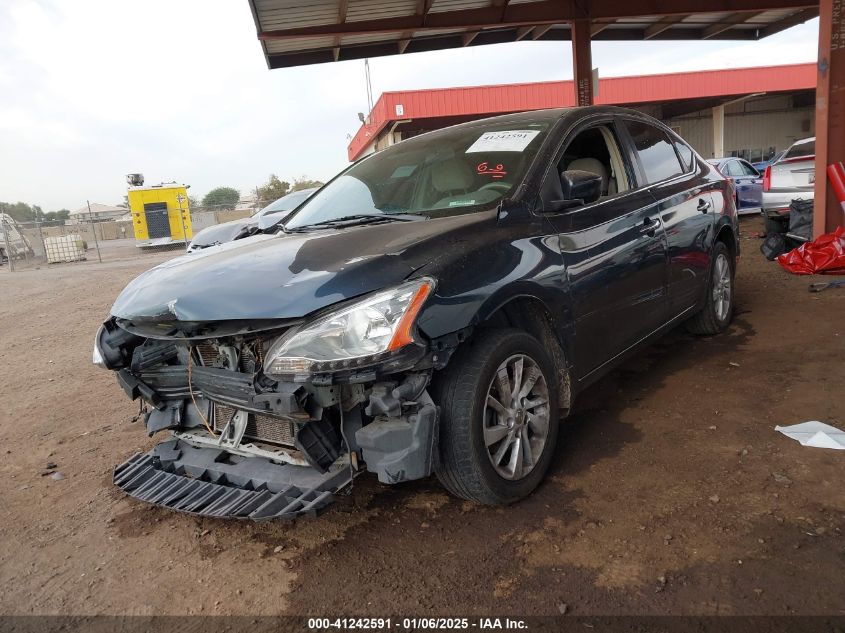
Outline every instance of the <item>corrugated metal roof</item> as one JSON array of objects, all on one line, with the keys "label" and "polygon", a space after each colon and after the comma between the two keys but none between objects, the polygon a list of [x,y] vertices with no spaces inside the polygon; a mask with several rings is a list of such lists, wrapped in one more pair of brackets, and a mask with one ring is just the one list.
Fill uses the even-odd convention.
[{"label": "corrugated metal roof", "polygon": [[[355,160],[376,136],[394,121],[477,115],[492,115],[520,111],[575,106],[572,80],[563,81],[434,89],[383,93],[376,103],[366,124],[360,128],[348,147],[349,160]],[[629,105],[761,93],[771,93],[815,89],[817,74],[815,63],[804,64],[621,77],[601,79],[596,104],[625,104]]]},{"label": "corrugated metal roof", "polygon": [[449,48],[526,40],[567,40],[571,38],[570,21],[578,17],[593,20],[592,37],[597,40],[759,39],[818,16],[818,0],[630,0],[626,3],[615,0],[593,0],[581,3],[552,0],[249,0],[259,38],[262,42],[268,66],[272,68]]}]

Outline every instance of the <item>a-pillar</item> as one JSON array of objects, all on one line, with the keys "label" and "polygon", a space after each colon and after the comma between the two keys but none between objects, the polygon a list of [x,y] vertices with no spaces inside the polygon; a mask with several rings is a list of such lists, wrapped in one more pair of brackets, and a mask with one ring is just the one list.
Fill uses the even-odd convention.
[{"label": "a-pillar", "polygon": [[588,106],[593,104],[592,68],[591,53],[591,27],[589,19],[576,19],[571,24],[575,96],[575,101],[577,106]]},{"label": "a-pillar", "polygon": [[816,148],[814,210],[814,232],[816,236],[834,230],[837,226],[844,225],[843,211],[828,181],[827,172],[828,165],[839,162],[845,162],[845,25],[842,0],[820,0],[818,71],[816,95]]}]

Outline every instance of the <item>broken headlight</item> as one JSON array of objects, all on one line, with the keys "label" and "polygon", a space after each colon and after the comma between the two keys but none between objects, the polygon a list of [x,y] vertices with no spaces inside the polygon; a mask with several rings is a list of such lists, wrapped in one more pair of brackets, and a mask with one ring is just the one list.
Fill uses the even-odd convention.
[{"label": "broken headlight", "polygon": [[413,327],[417,314],[434,287],[432,279],[422,278],[386,291],[381,292],[317,319],[302,328],[284,335],[274,342],[267,354],[264,366],[266,373],[280,375],[308,372],[316,369],[355,366],[375,355],[399,349],[414,342]]}]

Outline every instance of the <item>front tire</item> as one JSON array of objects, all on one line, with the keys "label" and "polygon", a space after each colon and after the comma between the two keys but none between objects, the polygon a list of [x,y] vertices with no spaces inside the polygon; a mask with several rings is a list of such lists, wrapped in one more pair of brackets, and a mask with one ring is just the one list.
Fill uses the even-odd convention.
[{"label": "front tire", "polygon": [[558,431],[558,382],[550,356],[536,339],[519,329],[485,330],[458,349],[446,369],[435,377],[433,388],[436,402],[440,407],[439,462],[436,473],[441,484],[452,494],[465,499],[491,505],[505,505],[524,498],[538,486],[547,471],[554,452]]},{"label": "front tire", "polygon": [[705,304],[698,314],[687,321],[687,328],[692,334],[707,335],[714,335],[722,332],[729,326],[733,313],[734,279],[734,271],[731,254],[724,242],[717,241],[714,246],[712,256],[712,263],[706,291]]}]

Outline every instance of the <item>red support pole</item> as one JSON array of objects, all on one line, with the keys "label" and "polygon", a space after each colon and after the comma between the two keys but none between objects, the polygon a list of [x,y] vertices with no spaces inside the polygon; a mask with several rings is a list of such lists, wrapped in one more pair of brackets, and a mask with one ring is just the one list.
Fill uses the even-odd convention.
[{"label": "red support pole", "polygon": [[591,52],[591,27],[589,19],[575,19],[571,25],[575,95],[576,105],[581,106],[593,105],[592,69]]},{"label": "red support pole", "polygon": [[814,236],[833,231],[837,226],[845,225],[841,207],[828,182],[828,166],[845,160],[845,41],[842,36],[845,31],[845,16],[843,12],[844,0],[820,0],[818,75],[816,95],[816,149],[814,207]]}]

